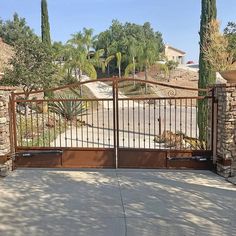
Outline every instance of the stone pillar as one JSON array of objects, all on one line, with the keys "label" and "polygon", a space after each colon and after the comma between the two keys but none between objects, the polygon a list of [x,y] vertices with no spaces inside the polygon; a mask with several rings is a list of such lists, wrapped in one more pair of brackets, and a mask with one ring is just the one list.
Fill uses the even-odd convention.
[{"label": "stone pillar", "polygon": [[4,92],[0,92],[0,176],[6,176],[10,170],[12,170],[11,150],[10,131],[10,126],[9,128],[10,123],[8,105],[9,99],[9,93]]},{"label": "stone pillar", "polygon": [[216,165],[218,174],[223,175],[221,176],[227,177],[236,176],[236,85],[220,84],[221,85],[216,85],[215,90],[215,97],[218,103],[217,124],[217,133],[216,160],[217,158]]}]

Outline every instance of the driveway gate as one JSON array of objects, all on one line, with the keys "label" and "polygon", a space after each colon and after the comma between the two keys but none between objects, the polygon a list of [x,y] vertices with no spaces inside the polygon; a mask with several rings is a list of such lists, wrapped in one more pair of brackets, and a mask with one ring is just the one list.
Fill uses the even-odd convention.
[{"label": "driveway gate", "polygon": [[[212,108],[213,96],[198,96],[198,89],[173,86],[166,84],[151,81],[113,78],[88,81],[43,91],[34,91],[29,94],[19,93],[13,93],[11,99],[14,143],[16,155],[15,166],[21,167],[91,168],[95,167],[106,168],[196,168],[205,169],[211,166],[213,127],[212,121],[205,123],[204,136],[204,141],[199,141],[198,114],[198,105],[201,101],[205,107],[207,121],[211,121],[213,112]],[[134,93],[137,89],[143,90],[143,95],[125,97],[121,92],[132,85]],[[157,95],[145,95],[145,91],[154,90]],[[45,98],[44,93],[53,92],[53,98]],[[189,91],[190,95],[181,96],[181,91]],[[88,95],[88,89],[93,92],[93,97]]]}]

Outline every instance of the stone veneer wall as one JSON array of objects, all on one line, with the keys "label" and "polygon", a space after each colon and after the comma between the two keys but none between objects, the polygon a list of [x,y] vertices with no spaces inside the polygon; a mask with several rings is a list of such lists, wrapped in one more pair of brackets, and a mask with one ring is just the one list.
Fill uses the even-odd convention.
[{"label": "stone veneer wall", "polygon": [[8,105],[9,99],[9,92],[1,91],[0,91],[0,176],[5,176],[12,168],[12,162],[10,156],[11,151],[10,132],[10,125],[9,120],[10,122],[9,115]]},{"label": "stone veneer wall", "polygon": [[218,106],[217,123],[217,135],[216,156],[216,160],[217,158],[216,165],[218,174],[219,174],[225,177],[236,176],[236,85],[220,84],[221,85],[216,85],[215,90],[215,97],[218,103],[217,108]]}]

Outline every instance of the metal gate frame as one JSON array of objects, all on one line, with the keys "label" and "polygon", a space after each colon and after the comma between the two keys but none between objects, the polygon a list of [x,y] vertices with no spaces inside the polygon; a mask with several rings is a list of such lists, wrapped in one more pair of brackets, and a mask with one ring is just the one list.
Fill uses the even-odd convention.
[{"label": "metal gate frame", "polygon": [[[214,98],[214,89],[212,88],[203,89],[191,88],[179,86],[175,86],[159,82],[142,80],[136,79],[119,78],[114,81],[115,85],[115,94],[116,112],[115,110],[116,118],[116,144],[116,168],[147,168],[151,169],[162,168],[179,168],[202,169],[212,169],[213,165],[212,161],[215,133],[214,129],[216,120],[214,119],[215,113],[215,106],[216,102]],[[210,148],[207,150],[187,150],[165,149],[132,148],[122,148],[119,142],[120,141],[119,134],[119,111],[118,113],[119,105],[119,101],[126,100],[143,100],[143,97],[138,97],[130,99],[125,99],[119,98],[119,84],[125,81],[138,82],[146,84],[158,85],[173,89],[190,90],[188,91],[203,92],[207,94],[205,96],[189,97],[189,99],[196,99],[196,101],[202,99],[206,99],[207,105],[211,107],[210,118],[212,122],[208,128],[210,131],[208,135],[210,135],[209,142],[210,140]],[[185,97],[170,97],[162,97],[161,99],[185,99]],[[151,97],[147,97],[146,100],[155,100],[156,98]]]},{"label": "metal gate frame", "polygon": [[[112,82],[112,88],[113,98],[109,100],[113,102],[113,128],[114,148],[95,148],[53,147],[24,147],[18,146],[17,139],[16,106],[17,102],[23,102],[16,97],[25,93],[12,93],[10,102],[12,109],[13,137],[16,156],[16,160],[15,163],[17,167],[41,167],[72,168],[91,168],[95,167],[102,168],[184,168],[207,169],[212,167],[212,148],[208,150],[187,150],[165,149],[131,148],[125,148],[120,146],[119,130],[119,102],[123,100],[119,96],[119,83],[126,81],[133,81],[145,84],[159,85],[174,89],[182,89],[194,91],[200,91],[209,92],[209,89],[199,89],[168,85],[158,82],[126,78],[111,78],[99,79],[99,82]],[[67,88],[77,87],[85,84],[98,82],[98,81],[91,80],[74,84],[51,89],[36,91],[30,93],[31,95],[42,92],[61,90]],[[213,104],[213,95],[209,96],[204,96]],[[211,133],[211,139],[213,143],[213,129],[214,125],[212,122]],[[154,100],[154,97],[147,97],[146,99]],[[195,99],[202,99],[203,97],[192,97]],[[212,105],[212,112],[211,116],[213,117],[214,111]],[[143,98],[139,97],[134,99],[138,99],[142,100]],[[103,99],[93,99],[99,101]],[[25,100],[25,102],[30,102],[30,100]],[[160,98],[163,99],[170,99],[169,97],[167,98]]]}]

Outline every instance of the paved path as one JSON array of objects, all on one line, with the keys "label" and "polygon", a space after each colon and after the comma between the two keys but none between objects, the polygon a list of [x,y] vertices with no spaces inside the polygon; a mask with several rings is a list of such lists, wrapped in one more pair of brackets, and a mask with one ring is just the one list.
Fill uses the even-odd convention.
[{"label": "paved path", "polygon": [[[125,107],[121,103],[118,111],[119,115],[119,143],[120,147],[139,148],[148,148],[157,149],[164,148],[162,144],[154,142],[155,136],[163,133],[164,130],[168,130],[174,133],[181,131],[190,137],[198,137],[198,131],[196,115],[196,109],[192,108],[192,109],[168,107],[165,109],[157,104],[155,110],[153,105],[143,104],[143,106],[134,106],[133,102],[129,102],[129,108]],[[88,115],[81,116],[80,119],[84,121],[87,124],[79,127],[70,126],[67,131],[59,135],[51,144],[52,147],[102,147],[106,148],[108,147],[112,148],[114,145],[113,116],[113,110],[101,106],[96,110],[89,110]],[[184,143],[183,147],[187,147]]]},{"label": "paved path", "polygon": [[183,171],[137,170],[100,170],[88,171],[30,170],[16,170],[12,175],[0,180],[0,235],[5,236],[163,236],[181,236],[185,235],[214,236],[236,236],[236,188],[222,178],[209,171]]}]

